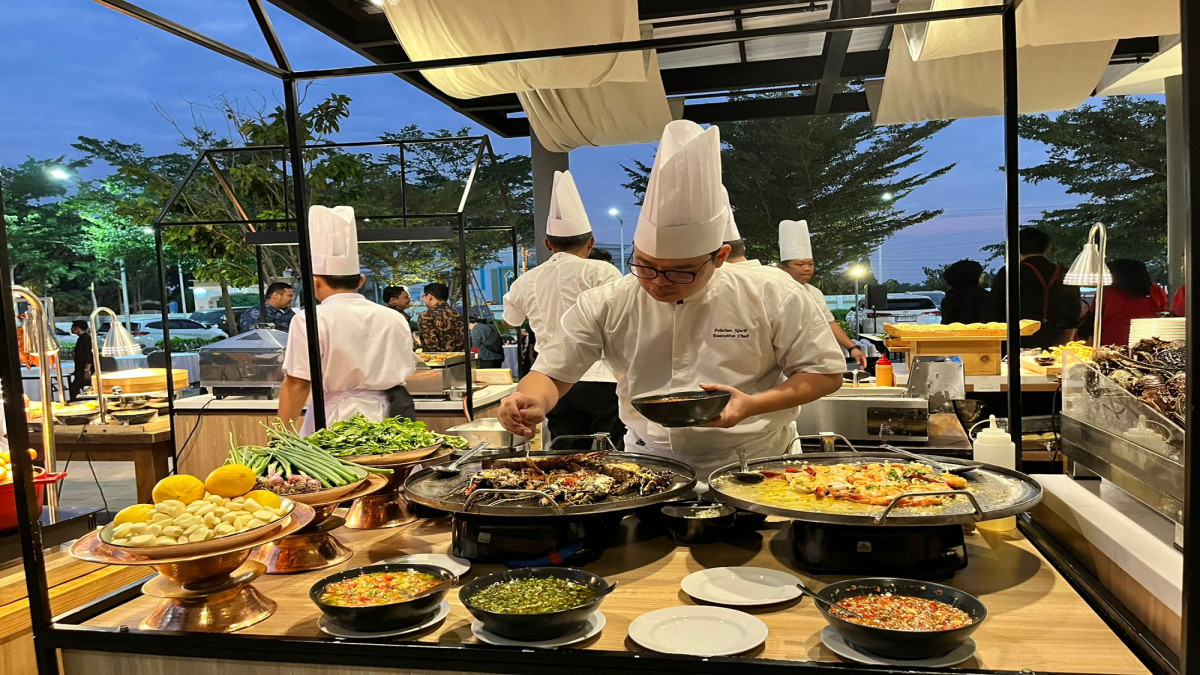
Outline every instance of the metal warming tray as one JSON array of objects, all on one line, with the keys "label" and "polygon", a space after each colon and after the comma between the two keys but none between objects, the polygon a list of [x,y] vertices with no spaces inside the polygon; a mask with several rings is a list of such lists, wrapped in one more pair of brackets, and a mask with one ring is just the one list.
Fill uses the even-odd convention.
[{"label": "metal warming tray", "polygon": [[[1013,470],[987,464],[964,476],[970,483],[972,497],[948,497],[941,507],[861,506],[861,513],[848,514],[820,512],[762,504],[730,493],[735,488],[731,474],[740,469],[736,463],[715,470],[710,476],[709,485],[718,500],[749,511],[804,521],[837,525],[920,526],[963,524],[1012,516],[1028,511],[1042,499],[1042,487],[1031,477]],[[882,451],[867,452],[821,453],[757,459],[747,462],[750,470],[782,470],[788,467],[798,467],[805,463],[817,465],[893,462],[908,463],[909,458]],[[947,465],[961,465],[969,462],[938,456],[937,462]]]},{"label": "metal warming tray", "polygon": [[924,442],[929,439],[929,419],[928,400],[923,398],[897,397],[856,396],[852,397],[825,397],[802,406],[797,422],[798,434],[805,435],[831,432],[853,440],[894,442],[899,441]]},{"label": "metal warming tray", "polygon": [[284,377],[283,365],[288,333],[272,329],[260,328],[199,348],[201,386],[209,388],[215,396],[242,395],[272,396],[277,391]]},{"label": "metal warming tray", "polygon": [[426,363],[418,356],[414,355],[417,364],[416,369],[406,380],[405,387],[411,396],[436,396],[444,399],[447,390],[456,389],[466,390],[466,357],[462,354],[456,354],[446,357],[442,364],[431,365]]},{"label": "metal warming tray", "polygon": [[[610,496],[605,500],[588,504],[543,506],[533,501],[540,493],[525,493],[494,503],[472,502],[468,511],[468,498],[464,493],[473,475],[482,469],[482,459],[476,459],[460,466],[461,472],[458,476],[445,478],[429,467],[410,475],[403,488],[410,501],[429,507],[458,514],[516,517],[570,516],[626,511],[670,500],[690,492],[696,483],[695,472],[689,465],[666,457],[633,453],[608,453],[606,458],[614,462],[632,462],[645,467],[674,473],[674,482],[669,488],[655,494],[643,496],[636,494]],[[576,452],[553,452],[528,455],[536,459],[581,454]],[[527,456],[523,451],[488,456],[487,461]]]},{"label": "metal warming tray", "polygon": [[471,443],[487,442],[492,449],[499,449],[508,450],[525,444],[531,438],[516,435],[504,428],[497,418],[482,418],[449,428],[445,433],[449,435],[457,435],[463,437]]}]

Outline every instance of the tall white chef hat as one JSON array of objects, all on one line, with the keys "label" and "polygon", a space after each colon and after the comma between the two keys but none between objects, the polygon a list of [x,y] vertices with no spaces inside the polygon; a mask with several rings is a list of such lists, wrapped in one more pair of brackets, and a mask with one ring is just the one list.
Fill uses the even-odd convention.
[{"label": "tall white chef hat", "polygon": [[726,209],[727,216],[723,238],[723,242],[733,242],[742,238],[735,221],[728,195],[727,190],[723,185],[721,189],[723,202]]},{"label": "tall white chef hat", "polygon": [[796,221],[784,220],[779,223],[779,237],[780,261],[812,259],[813,255],[808,227],[806,220]]},{"label": "tall white chef hat", "polygon": [[633,241],[639,250],[653,257],[670,259],[689,258],[707,254],[721,247],[726,224],[726,209],[722,197],[719,129],[714,125],[705,130],[692,121],[678,120],[666,124],[649,180]]},{"label": "tall white chef hat", "polygon": [[555,171],[546,231],[547,236],[568,237],[591,233],[592,229],[577,188],[570,172]]},{"label": "tall white chef hat", "polygon": [[361,270],[359,262],[357,233],[353,207],[347,206],[338,206],[331,208],[319,205],[312,205],[309,210],[309,226],[312,253],[313,273],[317,275],[339,276],[360,274]]}]

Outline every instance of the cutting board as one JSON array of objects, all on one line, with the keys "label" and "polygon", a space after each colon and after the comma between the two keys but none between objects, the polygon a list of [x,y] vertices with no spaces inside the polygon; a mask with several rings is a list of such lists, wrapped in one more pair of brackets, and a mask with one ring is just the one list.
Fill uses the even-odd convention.
[{"label": "cutting board", "polygon": [[1061,376],[1063,367],[1062,361],[1058,360],[1053,364],[1048,366],[1044,366],[1038,363],[1033,356],[1026,355],[1022,355],[1021,360],[1022,369],[1028,372],[1051,376]]},{"label": "cutting board", "polygon": [[[163,368],[142,368],[138,369],[102,373],[100,377],[104,393],[111,393],[114,386],[120,386],[124,394],[161,392],[167,390],[167,371]],[[172,378],[175,391],[187,388],[189,380],[188,371],[184,369],[173,369]]]}]

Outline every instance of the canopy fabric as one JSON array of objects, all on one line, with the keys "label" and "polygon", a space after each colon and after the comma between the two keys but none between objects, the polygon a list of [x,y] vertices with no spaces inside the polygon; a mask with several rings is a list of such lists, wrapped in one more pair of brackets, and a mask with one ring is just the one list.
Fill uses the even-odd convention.
[{"label": "canopy fabric", "polygon": [[[637,0],[425,0],[385,0],[383,7],[395,35],[410,58],[416,61],[636,40],[640,39]],[[647,73],[641,55],[636,52],[618,53],[422,71],[422,75],[447,95],[465,99],[532,90],[585,88],[612,82],[644,82]]]},{"label": "canopy fabric", "polygon": [[[1016,8],[1017,47],[1024,47],[1096,42],[1136,37],[1151,37],[1178,33],[1180,29],[1179,2],[1175,0],[1023,0]],[[934,60],[1001,50],[1001,24],[999,16],[905,24],[900,25],[910,57],[917,61]],[[914,0],[898,11],[942,10],[1000,5],[1002,0]]]},{"label": "canopy fabric", "polygon": [[1097,87],[1097,94],[1101,96],[1161,94],[1165,91],[1165,78],[1182,75],[1182,47],[1176,37],[1174,45],[1165,49],[1146,63],[1130,64],[1119,69],[1113,67]]},{"label": "canopy fabric", "polygon": [[544,89],[517,93],[535,136],[546,149],[555,152],[566,152],[579,147],[655,142],[668,122],[672,121],[672,113],[664,89],[656,55],[652,51],[647,58],[643,82],[608,82],[590,88]]}]

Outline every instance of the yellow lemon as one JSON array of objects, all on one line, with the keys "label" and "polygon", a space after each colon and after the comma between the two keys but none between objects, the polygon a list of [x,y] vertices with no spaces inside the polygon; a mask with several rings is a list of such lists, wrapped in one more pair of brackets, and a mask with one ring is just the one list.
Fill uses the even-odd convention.
[{"label": "yellow lemon", "polygon": [[257,477],[253,470],[244,465],[236,464],[228,464],[217,468],[210,473],[206,479],[203,486],[209,493],[227,498],[238,497],[253,489],[257,482]]},{"label": "yellow lemon", "polygon": [[177,500],[185,504],[202,499],[205,491],[205,485],[198,478],[188,475],[178,475],[167,477],[159,481],[152,490],[152,497],[155,504],[168,500]]},{"label": "yellow lemon", "polygon": [[120,510],[113,520],[114,525],[120,525],[126,523],[147,522],[154,511],[154,506],[150,504],[136,504]]},{"label": "yellow lemon", "polygon": [[281,505],[281,498],[276,494],[267,490],[255,490],[243,495],[247,499],[252,499],[261,506],[272,508],[279,508]]}]

